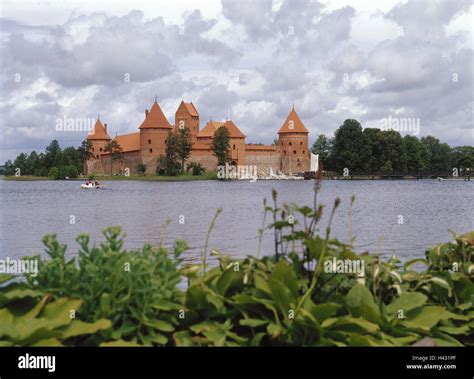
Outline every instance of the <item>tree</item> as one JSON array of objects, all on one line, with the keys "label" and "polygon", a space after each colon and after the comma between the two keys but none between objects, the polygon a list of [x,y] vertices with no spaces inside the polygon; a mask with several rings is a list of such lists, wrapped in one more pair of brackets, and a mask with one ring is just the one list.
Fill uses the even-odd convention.
[{"label": "tree", "polygon": [[368,156],[367,151],[367,143],[360,124],[357,120],[352,119],[348,119],[336,130],[333,145],[333,152],[332,157],[334,169],[338,171],[342,171],[346,168],[350,170],[350,172],[355,172],[364,170]]},{"label": "tree", "polygon": [[381,130],[376,128],[364,128],[363,132],[367,146],[367,159],[364,166],[366,172],[373,174],[377,173],[381,171],[382,161],[382,154],[380,141],[381,139]]},{"label": "tree", "polygon": [[426,153],[426,146],[422,144],[420,140],[415,136],[406,135],[403,137],[406,150],[406,161],[407,173],[417,175],[424,171],[426,167],[427,162],[425,161]]},{"label": "tree", "polygon": [[39,157],[36,151],[32,151],[28,156],[26,160],[25,169],[25,174],[32,175],[34,175],[36,169],[37,169],[39,161]]},{"label": "tree", "polygon": [[120,146],[116,140],[112,140],[105,146],[104,151],[110,153],[110,176],[112,176],[112,172],[113,164],[114,161],[123,159],[123,155],[121,146]]},{"label": "tree", "polygon": [[56,167],[51,167],[48,172],[48,177],[55,179],[55,180],[59,178],[59,169]]},{"label": "tree", "polygon": [[230,160],[230,135],[228,129],[224,126],[220,126],[216,131],[213,138],[212,142],[211,147],[215,156],[216,156],[218,161],[218,165],[223,165]]},{"label": "tree", "polygon": [[77,149],[78,151],[79,159],[81,160],[82,164],[82,171],[85,176],[87,169],[86,161],[90,159],[93,155],[92,150],[91,152],[92,146],[92,145],[90,141],[86,139],[82,141],[81,146]]},{"label": "tree", "polygon": [[451,172],[452,168],[451,159],[451,149],[448,144],[443,143],[441,144],[439,140],[432,136],[428,136],[426,137],[422,137],[421,141],[425,146],[427,150],[427,154],[428,168],[429,172],[433,175],[442,175]]},{"label": "tree", "polygon": [[390,161],[390,165],[396,173],[401,174],[405,174],[407,169],[407,165],[406,160],[407,160],[406,149],[404,141],[399,132],[392,130],[386,131],[381,131],[380,138],[380,142],[381,154],[380,161],[384,166],[387,161]]},{"label": "tree", "polygon": [[460,171],[464,171],[467,169],[472,170],[474,167],[474,146],[457,146],[452,149],[452,166]]},{"label": "tree", "polygon": [[27,160],[28,156],[24,153],[22,153],[18,155],[14,162],[14,169],[20,169],[20,175],[26,175],[27,173]]},{"label": "tree", "polygon": [[57,140],[53,140],[46,148],[45,159],[45,165],[48,169],[54,166],[58,166],[61,162],[60,163],[61,155],[61,149]]},{"label": "tree", "polygon": [[177,160],[177,141],[175,133],[169,131],[168,137],[166,141],[165,159],[166,174],[174,176],[177,172],[177,165],[178,167]]},{"label": "tree", "polygon": [[188,128],[184,127],[179,129],[178,130],[175,137],[176,149],[176,153],[177,159],[181,160],[181,173],[185,172],[184,171],[184,166],[186,159],[188,159],[191,153],[193,143],[192,143]]},{"label": "tree", "polygon": [[320,134],[311,147],[311,153],[319,155],[319,159],[323,162],[323,166],[327,170],[331,170],[331,166],[330,159],[332,154],[333,144],[332,139],[328,139],[324,134]]}]

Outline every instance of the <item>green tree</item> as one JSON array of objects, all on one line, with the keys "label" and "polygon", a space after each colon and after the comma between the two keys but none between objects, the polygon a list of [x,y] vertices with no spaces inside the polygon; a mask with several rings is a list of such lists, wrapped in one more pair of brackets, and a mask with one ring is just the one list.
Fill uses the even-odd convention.
[{"label": "green tree", "polygon": [[460,173],[465,171],[469,169],[471,172],[474,167],[474,146],[457,146],[452,149],[452,164],[453,168],[457,168]]},{"label": "green tree", "polygon": [[90,141],[86,139],[82,141],[81,146],[77,148],[79,157],[82,163],[82,171],[84,175],[87,173],[87,167],[86,163],[93,155],[92,150],[91,152],[92,146],[92,145]]},{"label": "green tree", "polygon": [[311,153],[319,155],[319,159],[323,162],[323,167],[327,170],[331,170],[332,166],[330,161],[332,156],[333,144],[332,139],[328,139],[324,134],[320,134],[311,147]]},{"label": "green tree", "polygon": [[381,130],[377,128],[364,128],[363,133],[365,138],[367,149],[367,159],[364,166],[366,172],[373,174],[377,173],[381,171],[382,161],[382,149],[380,141],[381,141]]},{"label": "green tree", "polygon": [[26,160],[26,170],[25,174],[30,175],[34,175],[36,169],[38,168],[39,164],[39,157],[36,151],[32,151],[28,156]]},{"label": "green tree", "polygon": [[451,155],[451,149],[448,145],[444,143],[440,143],[438,139],[432,136],[428,136],[426,137],[422,137],[421,141],[425,146],[427,150],[428,170],[432,175],[443,175],[452,172]]},{"label": "green tree", "polygon": [[116,140],[112,140],[105,146],[104,151],[110,153],[110,176],[112,176],[112,174],[113,162],[119,160],[123,159],[123,155],[121,146],[120,146]]},{"label": "green tree", "polygon": [[425,171],[427,162],[425,161],[426,153],[426,148],[424,144],[415,136],[406,135],[403,137],[405,145],[407,157],[406,161],[407,169],[407,173],[413,174],[417,175],[424,171]]},{"label": "green tree", "polygon": [[59,174],[59,169],[56,167],[51,167],[48,172],[48,177],[52,178],[56,180],[59,179],[60,173]]},{"label": "green tree", "polygon": [[57,140],[53,140],[46,148],[46,151],[44,160],[46,168],[50,168],[54,166],[58,166],[60,164],[61,156],[62,151]]},{"label": "green tree", "polygon": [[343,171],[346,167],[351,172],[363,171],[366,165],[366,161],[368,157],[367,152],[367,144],[360,123],[356,120],[352,119],[348,119],[336,130],[333,145],[333,150],[332,159],[335,171]]},{"label": "green tree", "polygon": [[4,171],[5,176],[10,176],[14,175],[15,171],[15,167],[11,160],[9,160],[5,162],[5,173]]},{"label": "green tree", "polygon": [[184,127],[179,129],[178,130],[175,137],[176,139],[175,144],[176,142],[176,156],[181,162],[181,173],[185,172],[184,171],[184,167],[185,162],[189,157],[191,153],[193,143],[192,143],[188,128]]},{"label": "green tree", "polygon": [[390,161],[390,164],[393,170],[394,171],[399,174],[405,174],[407,169],[407,156],[404,141],[399,132],[392,130],[382,131],[380,139],[381,157],[381,161],[384,166],[387,161]]},{"label": "green tree", "polygon": [[216,156],[218,161],[218,165],[223,165],[230,160],[230,134],[228,130],[225,126],[220,126],[216,131],[213,138],[212,142],[211,147],[215,156]]},{"label": "green tree", "polygon": [[178,164],[177,145],[177,141],[176,134],[170,131],[167,138],[166,143],[165,155],[166,161],[165,160],[166,167],[166,171],[167,175],[171,175],[172,176],[176,175],[177,171]]},{"label": "green tree", "polygon": [[14,162],[14,166],[15,170],[18,169],[20,169],[20,175],[26,175],[27,173],[27,161],[28,157],[27,154],[23,153],[20,153],[17,157]]}]

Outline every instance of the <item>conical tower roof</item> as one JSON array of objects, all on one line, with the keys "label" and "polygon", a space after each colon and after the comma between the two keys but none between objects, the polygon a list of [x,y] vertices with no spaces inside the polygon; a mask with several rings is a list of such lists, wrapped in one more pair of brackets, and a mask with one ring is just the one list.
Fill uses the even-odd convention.
[{"label": "conical tower roof", "polygon": [[92,131],[93,132],[90,132],[86,138],[88,140],[111,140],[111,139],[102,123],[101,122],[99,118],[98,118]]},{"label": "conical tower roof", "polygon": [[156,100],[155,100],[150,110],[146,115],[145,119],[141,125],[140,125],[139,129],[150,128],[159,128],[172,129],[171,125],[166,118],[164,114]]},{"label": "conical tower roof", "polygon": [[309,133],[309,132],[304,125],[300,118],[296,112],[295,108],[293,107],[286,120],[280,129],[279,128],[278,134],[289,133]]}]

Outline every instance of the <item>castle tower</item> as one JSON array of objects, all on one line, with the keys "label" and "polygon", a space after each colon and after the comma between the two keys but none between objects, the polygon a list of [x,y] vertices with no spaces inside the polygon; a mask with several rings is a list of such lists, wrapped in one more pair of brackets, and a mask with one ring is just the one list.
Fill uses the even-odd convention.
[{"label": "castle tower", "polygon": [[236,125],[232,120],[227,120],[222,126],[226,127],[229,131],[230,139],[231,163],[234,163],[238,165],[245,165],[245,139],[246,137]]},{"label": "castle tower", "polygon": [[310,161],[308,147],[308,136],[309,132],[305,127],[300,118],[293,107],[286,120],[278,132],[279,136],[280,164],[280,170],[285,174],[309,171],[310,167]]},{"label": "castle tower", "polygon": [[147,167],[147,173],[151,174],[155,174],[157,159],[160,155],[165,155],[166,147],[166,142],[168,134],[173,128],[166,118],[160,107],[155,98],[155,100],[150,110],[145,110],[145,118],[139,128],[140,132],[140,154],[142,161]]},{"label": "castle tower", "polygon": [[105,153],[105,146],[109,143],[111,139],[107,132],[107,124],[103,125],[98,117],[93,129],[86,138],[91,144],[91,151],[94,159],[99,159],[101,155]]},{"label": "castle tower", "polygon": [[193,103],[186,103],[182,101],[179,106],[175,114],[175,129],[183,128],[184,127],[188,128],[191,138],[191,140],[194,144],[196,141],[196,137],[199,131],[199,115],[196,108]]}]

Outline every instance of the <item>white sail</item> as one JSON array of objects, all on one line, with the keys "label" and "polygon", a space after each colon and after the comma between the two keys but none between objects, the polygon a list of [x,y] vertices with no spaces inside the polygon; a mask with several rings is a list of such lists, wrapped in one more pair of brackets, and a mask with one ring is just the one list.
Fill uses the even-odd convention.
[{"label": "white sail", "polygon": [[310,171],[315,172],[317,172],[319,168],[319,155],[314,155],[316,154],[311,153],[311,160],[310,167]]}]

